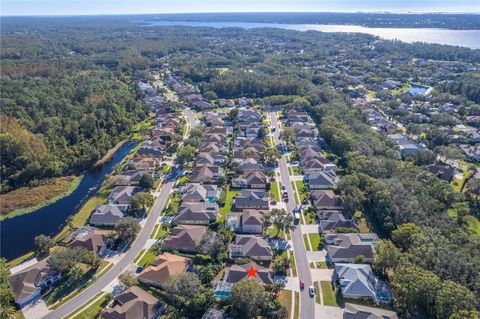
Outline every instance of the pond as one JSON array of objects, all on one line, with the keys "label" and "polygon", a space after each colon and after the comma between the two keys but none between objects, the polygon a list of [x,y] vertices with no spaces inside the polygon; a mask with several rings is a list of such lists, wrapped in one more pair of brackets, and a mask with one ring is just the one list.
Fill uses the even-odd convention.
[{"label": "pond", "polygon": [[78,187],[69,195],[53,203],[28,214],[18,216],[0,221],[0,257],[10,260],[18,257],[32,250],[34,239],[37,235],[43,234],[48,235],[54,235],[60,231],[65,224],[67,218],[77,212],[87,199],[94,195],[99,188],[106,175],[110,174],[118,163],[124,158],[137,143],[135,140],[124,144],[114,153],[109,161],[93,169],[86,172]]},{"label": "pond", "polygon": [[418,94],[422,95],[427,93],[426,92],[428,91],[428,88],[417,86],[411,86],[408,90],[409,93],[413,95],[414,94]]},{"label": "pond", "polygon": [[147,26],[176,26],[209,27],[220,28],[235,27],[247,29],[256,28],[277,28],[301,31],[338,32],[347,33],[364,33],[373,35],[388,40],[398,40],[409,43],[416,42],[421,42],[461,46],[476,49],[480,49],[480,30],[458,30],[431,28],[374,28],[355,25],[333,25],[311,24],[291,24],[269,23],[231,22],[205,22],[154,20],[137,21]]}]

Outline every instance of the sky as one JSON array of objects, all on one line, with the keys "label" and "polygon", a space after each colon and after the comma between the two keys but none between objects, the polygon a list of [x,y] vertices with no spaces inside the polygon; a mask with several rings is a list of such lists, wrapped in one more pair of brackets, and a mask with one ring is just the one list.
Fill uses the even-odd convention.
[{"label": "sky", "polygon": [[402,13],[411,12],[415,13],[432,12],[447,12],[480,13],[480,0],[300,0],[296,1],[288,0],[226,0],[222,1],[214,0],[108,0],[0,0],[0,14],[4,16],[21,15],[88,15],[111,14],[139,14],[172,13],[226,12],[359,12],[381,12],[385,11]]}]

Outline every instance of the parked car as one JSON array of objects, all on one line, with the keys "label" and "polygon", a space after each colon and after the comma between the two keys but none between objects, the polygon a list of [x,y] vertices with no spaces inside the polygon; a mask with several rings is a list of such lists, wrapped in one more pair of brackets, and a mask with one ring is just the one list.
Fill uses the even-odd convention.
[{"label": "parked car", "polygon": [[314,297],[315,294],[315,290],[313,286],[309,286],[309,293],[310,297]]}]

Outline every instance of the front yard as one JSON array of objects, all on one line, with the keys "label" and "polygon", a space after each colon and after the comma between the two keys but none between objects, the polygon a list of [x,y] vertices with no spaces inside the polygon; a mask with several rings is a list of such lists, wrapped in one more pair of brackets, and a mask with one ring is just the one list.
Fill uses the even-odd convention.
[{"label": "front yard", "polygon": [[273,200],[277,202],[281,201],[280,200],[280,188],[281,186],[279,182],[272,182],[270,188],[270,192],[271,192],[273,196]]},{"label": "front yard", "polygon": [[[304,239],[304,243],[307,250],[312,251],[318,251],[319,249],[320,244],[321,240],[321,235],[317,233],[308,233],[310,234],[305,234],[303,235]],[[312,246],[311,249],[308,243],[308,237],[310,240],[310,242]]]},{"label": "front yard", "polygon": [[321,281],[321,285],[323,297],[324,305],[330,306],[334,306],[338,307],[339,305],[339,300],[337,299],[337,295],[330,281]]}]

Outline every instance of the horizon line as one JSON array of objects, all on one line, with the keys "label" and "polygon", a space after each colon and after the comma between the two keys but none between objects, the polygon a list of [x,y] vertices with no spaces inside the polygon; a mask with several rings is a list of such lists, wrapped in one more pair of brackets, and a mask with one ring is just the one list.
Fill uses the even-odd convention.
[{"label": "horizon line", "polygon": [[306,14],[319,13],[333,13],[368,14],[387,14],[410,15],[433,14],[439,14],[437,15],[446,14],[471,15],[480,15],[480,12],[466,12],[444,11],[417,11],[413,12],[387,11],[315,11],[311,12],[301,11],[261,11],[253,12],[231,11],[229,12],[167,12],[145,13],[97,13],[77,14],[43,15],[4,15],[0,14],[0,17],[41,17],[45,18],[66,17],[85,17],[89,16],[93,17],[104,16],[130,16],[153,15],[169,15],[192,14],[216,14],[220,15],[225,14],[247,14],[270,13],[278,14],[279,13],[302,13]]}]

